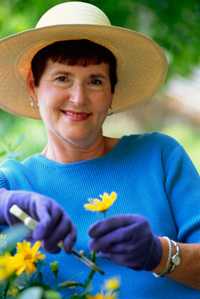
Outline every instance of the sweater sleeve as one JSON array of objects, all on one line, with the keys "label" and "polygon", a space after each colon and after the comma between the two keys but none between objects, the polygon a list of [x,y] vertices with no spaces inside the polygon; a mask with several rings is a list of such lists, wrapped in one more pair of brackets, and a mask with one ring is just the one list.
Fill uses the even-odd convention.
[{"label": "sweater sleeve", "polygon": [[198,173],[191,160],[183,148],[180,144],[176,143],[173,148],[167,155],[165,153],[166,161],[165,167],[166,173],[166,179],[165,183],[166,191],[171,209],[177,228],[178,240],[182,242],[187,242],[191,243],[200,242],[200,177]]},{"label": "sweater sleeve", "polygon": [[[0,170],[0,189],[3,188],[7,189],[8,190],[10,189],[8,180],[7,179],[3,172]],[[6,229],[7,229],[8,226],[6,224],[4,225],[5,224],[0,224],[0,233]]]},{"label": "sweater sleeve", "polygon": [[2,171],[0,169],[0,188],[4,188],[8,190],[10,189],[9,183],[6,177]]}]

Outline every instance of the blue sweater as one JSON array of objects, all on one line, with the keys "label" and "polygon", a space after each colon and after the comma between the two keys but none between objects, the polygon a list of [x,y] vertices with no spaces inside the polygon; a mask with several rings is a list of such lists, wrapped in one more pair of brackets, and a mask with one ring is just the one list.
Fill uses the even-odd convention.
[{"label": "blue sweater", "polygon": [[[155,234],[168,237],[181,242],[200,242],[200,178],[191,161],[183,149],[173,138],[157,133],[151,134],[124,136],[110,152],[100,158],[72,163],[60,163],[49,160],[41,155],[37,154],[21,162],[13,160],[7,160],[0,165],[0,186],[12,190],[19,190],[35,191],[53,198],[67,211],[77,228],[78,238],[75,246],[78,250],[82,249],[88,254],[88,237],[87,232],[90,225],[102,218],[101,213],[92,213],[84,210],[83,206],[89,198],[97,197],[104,192],[117,191],[118,199],[108,212],[107,217],[112,215],[130,213],[141,214],[147,218]],[[94,276],[94,291],[98,290],[104,280],[113,276],[119,276],[121,280],[121,286],[120,299],[159,299],[172,298],[181,299],[188,298],[192,299],[199,298],[199,291],[194,290],[167,278],[155,278],[151,272],[137,271],[115,264],[99,257],[97,263],[107,272],[103,278],[99,273]],[[62,252],[58,254],[47,254],[49,260],[58,260],[60,264],[60,280],[74,280],[83,281],[87,272],[87,267],[78,261],[72,256]],[[51,275],[47,270],[45,279],[51,281]]]}]

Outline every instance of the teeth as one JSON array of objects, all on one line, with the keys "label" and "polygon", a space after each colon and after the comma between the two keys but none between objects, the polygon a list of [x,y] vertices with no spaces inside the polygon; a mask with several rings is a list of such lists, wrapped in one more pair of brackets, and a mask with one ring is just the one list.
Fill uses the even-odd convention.
[{"label": "teeth", "polygon": [[63,112],[66,116],[70,117],[75,120],[84,120],[88,118],[90,114],[91,113],[81,112],[67,111],[63,111]]},{"label": "teeth", "polygon": [[88,115],[89,113],[84,112],[80,112],[66,111],[62,111],[65,113],[69,115]]},{"label": "teeth", "polygon": [[87,113],[79,112],[75,112],[67,111],[66,113],[70,115],[87,115]]}]

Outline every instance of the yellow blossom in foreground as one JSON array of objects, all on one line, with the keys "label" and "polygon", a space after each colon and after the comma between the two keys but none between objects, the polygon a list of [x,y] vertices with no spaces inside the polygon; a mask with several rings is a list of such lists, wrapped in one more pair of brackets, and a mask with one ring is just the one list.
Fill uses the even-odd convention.
[{"label": "yellow blossom in foreground", "polygon": [[32,248],[31,245],[31,243],[26,241],[22,241],[24,242],[17,243],[17,252],[15,256],[13,257],[16,270],[16,274],[19,275],[24,272],[29,273],[29,274],[33,273],[36,269],[35,263],[39,261],[40,260],[42,260],[46,257],[38,251],[41,245],[41,242],[39,241],[35,242],[35,243]]},{"label": "yellow blossom in foreground", "polygon": [[8,253],[7,253],[2,256],[0,256],[0,281],[3,280],[7,279],[10,276],[15,272],[15,266],[13,262],[13,257]]},{"label": "yellow blossom in foreground", "polygon": [[101,194],[100,197],[102,199],[94,198],[89,200],[89,203],[86,203],[84,206],[85,209],[94,212],[104,212],[108,210],[113,204],[116,201],[117,197],[117,193],[115,192],[111,192],[113,193],[109,194],[105,192],[102,196]]},{"label": "yellow blossom in foreground", "polygon": [[101,293],[97,293],[96,295],[92,296],[93,295],[89,295],[88,294],[87,299],[115,299],[116,298],[115,295],[105,295]]},{"label": "yellow blossom in foreground", "polygon": [[19,292],[19,289],[15,286],[11,286],[13,287],[10,287],[7,293],[7,295],[14,297],[16,297]]},{"label": "yellow blossom in foreground", "polygon": [[119,289],[120,285],[120,282],[118,278],[114,277],[115,278],[108,279],[105,283],[105,288],[107,291],[111,291]]}]

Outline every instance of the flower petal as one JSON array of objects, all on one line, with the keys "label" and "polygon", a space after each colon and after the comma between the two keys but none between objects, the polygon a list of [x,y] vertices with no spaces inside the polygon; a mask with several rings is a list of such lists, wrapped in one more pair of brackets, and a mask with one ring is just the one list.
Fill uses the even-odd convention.
[{"label": "flower petal", "polygon": [[84,207],[87,210],[94,212],[104,212],[109,209],[116,200],[117,198],[117,193],[115,192],[111,192],[113,193],[109,194],[106,192],[105,192],[99,197],[103,200],[96,199],[98,198],[90,199],[89,198],[89,203],[85,204]]}]

